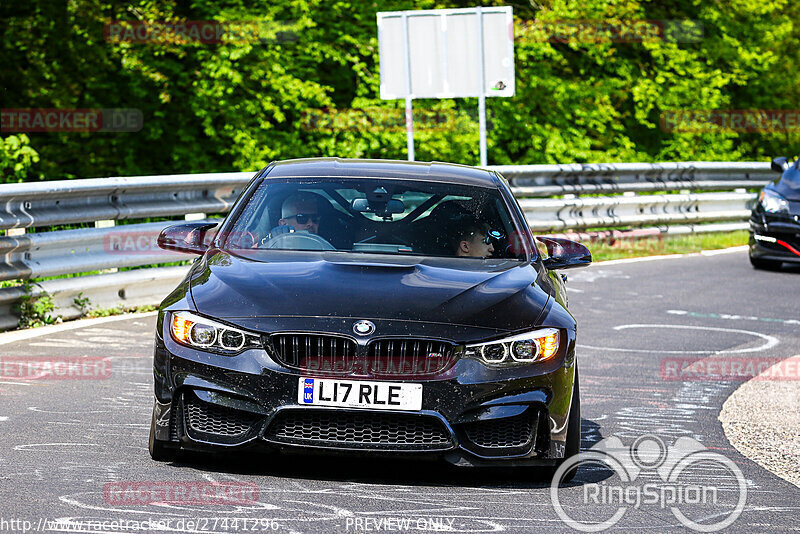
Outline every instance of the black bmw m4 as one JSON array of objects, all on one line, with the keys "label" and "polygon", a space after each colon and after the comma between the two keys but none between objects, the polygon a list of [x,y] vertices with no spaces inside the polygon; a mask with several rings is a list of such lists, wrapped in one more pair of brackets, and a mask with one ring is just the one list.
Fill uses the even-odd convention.
[{"label": "black bmw m4", "polygon": [[773,159],[772,169],[781,174],[779,178],[765,187],[761,192],[758,201],[751,212],[750,227],[749,253],[751,264],[758,269],[777,269],[785,262],[800,264],[800,157],[794,162],[789,162],[785,156]]},{"label": "black bmw m4", "polygon": [[153,459],[168,460],[179,450],[232,450],[255,447],[278,454],[289,451],[416,455],[440,458],[457,465],[554,466],[579,450],[581,422],[575,320],[568,310],[564,282],[556,270],[590,264],[592,255],[582,245],[560,239],[534,238],[505,180],[494,171],[450,164],[328,159],[309,159],[272,163],[256,175],[220,225],[197,221],[166,228],[158,238],[161,248],[199,254],[182,283],[163,302],[158,316],[154,356],[155,400],[149,444]]}]

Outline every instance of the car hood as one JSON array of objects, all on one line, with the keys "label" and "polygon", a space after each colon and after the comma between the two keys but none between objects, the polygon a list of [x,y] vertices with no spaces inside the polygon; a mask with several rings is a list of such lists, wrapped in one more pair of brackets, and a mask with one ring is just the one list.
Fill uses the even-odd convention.
[{"label": "car hood", "polygon": [[198,312],[252,327],[254,318],[265,317],[351,318],[452,324],[488,328],[497,331],[514,331],[534,327],[550,296],[536,283],[539,273],[533,265],[516,261],[441,258],[397,257],[333,252],[255,251],[236,254],[215,250],[209,252],[195,268],[190,287],[191,295]]}]

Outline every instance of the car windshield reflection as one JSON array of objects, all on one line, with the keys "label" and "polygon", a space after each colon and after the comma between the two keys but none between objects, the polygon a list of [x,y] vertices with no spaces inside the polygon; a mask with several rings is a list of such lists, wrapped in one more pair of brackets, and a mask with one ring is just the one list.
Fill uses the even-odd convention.
[{"label": "car windshield reflection", "polygon": [[520,244],[519,231],[498,191],[490,188],[408,180],[333,178],[317,178],[299,181],[264,181],[245,204],[227,230],[218,239],[219,248],[233,252],[247,250],[292,250],[448,257],[524,259],[525,253]]}]

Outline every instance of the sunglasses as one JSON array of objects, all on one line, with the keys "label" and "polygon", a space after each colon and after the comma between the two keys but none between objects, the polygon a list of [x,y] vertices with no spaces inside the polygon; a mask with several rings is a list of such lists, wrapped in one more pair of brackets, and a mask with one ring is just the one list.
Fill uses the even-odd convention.
[{"label": "sunglasses", "polygon": [[317,214],[297,214],[288,218],[295,218],[298,224],[302,225],[306,224],[310,221],[315,224],[319,223],[320,216]]},{"label": "sunglasses", "polygon": [[[500,231],[496,230],[489,230],[486,235],[482,240],[483,243],[488,245],[489,244],[504,237],[504,236]],[[474,231],[471,235],[474,235]]]}]

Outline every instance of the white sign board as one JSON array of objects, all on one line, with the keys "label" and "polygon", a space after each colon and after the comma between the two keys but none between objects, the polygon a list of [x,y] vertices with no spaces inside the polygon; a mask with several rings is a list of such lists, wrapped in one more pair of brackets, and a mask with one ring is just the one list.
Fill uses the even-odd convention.
[{"label": "white sign board", "polygon": [[396,12],[381,12],[377,14],[380,63],[380,95],[381,99],[426,98],[453,98],[486,96],[509,97],[514,95],[513,15],[511,7],[483,7],[481,8],[425,10]]}]

